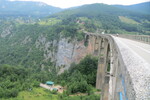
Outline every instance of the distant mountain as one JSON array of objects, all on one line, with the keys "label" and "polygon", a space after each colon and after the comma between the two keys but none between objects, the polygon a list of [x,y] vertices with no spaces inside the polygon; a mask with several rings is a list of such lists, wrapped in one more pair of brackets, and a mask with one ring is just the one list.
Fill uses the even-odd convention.
[{"label": "distant mountain", "polygon": [[[60,18],[63,19],[63,23],[64,25],[70,23],[70,22],[75,23],[75,20],[79,18],[79,21],[81,18],[83,22],[86,23],[85,26],[88,30],[89,31],[93,31],[97,29],[101,29],[106,30],[112,33],[120,33],[135,32],[147,34],[150,34],[149,25],[150,19],[150,15],[144,13],[134,12],[136,11],[131,11],[126,9],[120,8],[110,5],[103,4],[97,3],[95,4],[84,5],[73,9],[68,9],[64,11],[51,15],[50,17]],[[90,21],[87,21],[88,20]],[[143,31],[144,30],[146,31]]]},{"label": "distant mountain", "polygon": [[138,12],[125,9],[110,5],[98,3],[94,3],[96,4],[91,4],[85,5],[72,9],[68,9],[55,14],[51,15],[51,17],[61,17],[66,18],[68,16],[84,17],[96,17],[100,16],[111,17],[111,18],[115,16],[117,17],[120,16],[125,16],[132,17],[136,18],[136,17],[140,18],[143,17],[141,18],[146,17],[144,18],[149,19],[149,16],[146,14],[138,13]]},{"label": "distant mountain", "polygon": [[113,5],[116,7],[128,10],[132,11],[137,12],[148,14],[150,14],[150,2],[144,2],[146,3],[142,3],[128,6],[118,5]]},{"label": "distant mountain", "polygon": [[53,16],[62,16],[60,17],[65,16],[75,15],[78,16],[87,16],[85,17],[90,16],[95,16],[105,14],[109,15],[110,13],[110,15],[113,14],[113,15],[116,14],[114,15],[118,14],[117,15],[121,13],[121,14],[128,13],[128,11],[127,11],[123,9],[122,9],[112,6],[104,4],[94,3],[96,4],[90,4],[81,6],[71,9],[67,9],[63,11],[52,15]]},{"label": "distant mountain", "polygon": [[24,1],[15,1],[1,0],[0,3],[0,16],[39,16],[37,17],[42,16],[47,16],[54,13],[61,11],[62,9],[48,5],[44,3],[40,2]]}]

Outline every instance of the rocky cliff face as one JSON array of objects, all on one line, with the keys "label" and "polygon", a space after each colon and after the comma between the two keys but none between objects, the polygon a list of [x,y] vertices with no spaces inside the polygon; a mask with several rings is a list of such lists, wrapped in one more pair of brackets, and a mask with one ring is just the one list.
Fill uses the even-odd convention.
[{"label": "rocky cliff face", "polygon": [[70,67],[71,63],[75,62],[76,63],[77,63],[88,54],[91,54],[92,53],[92,49],[91,42],[88,43],[90,44],[86,47],[84,44],[84,40],[82,41],[78,41],[74,40],[71,42],[68,41],[70,40],[63,38],[61,39],[60,40],[58,44],[58,49],[56,57],[56,65],[59,69],[59,73],[63,73],[62,72]]},{"label": "rocky cliff face", "polygon": [[[39,42],[36,42],[36,47],[40,49],[42,49],[41,46],[42,44],[44,47],[44,57],[46,61],[52,60],[51,61],[56,63],[56,66],[58,73],[62,73],[63,71],[68,69],[73,62],[77,63],[88,54],[91,54],[92,52],[92,45],[90,41],[88,46],[85,46],[84,44],[84,40],[82,41],[78,41],[75,39],[71,41],[70,40],[69,38],[60,38],[60,40],[58,41],[55,40],[50,42],[51,41],[46,42],[46,37],[42,36],[40,36],[37,41]],[[50,48],[55,48],[53,49],[48,49]]]},{"label": "rocky cliff face", "polygon": [[[89,42],[88,46],[85,46],[84,43],[85,41],[84,40],[80,41],[78,41],[75,39],[71,41],[70,40],[69,38],[61,38],[57,41],[58,40],[48,41],[45,39],[47,38],[43,36],[39,36],[39,37],[36,42],[36,47],[40,49],[41,51],[43,47],[44,53],[44,57],[46,61],[52,60],[51,61],[56,63],[56,68],[58,72],[58,73],[62,73],[63,71],[68,69],[73,62],[77,63],[88,54],[91,54],[92,52],[92,41],[89,41]],[[44,46],[41,46],[42,45]],[[52,49],[49,49],[50,48]]]},{"label": "rocky cliff face", "polygon": [[[11,32],[12,28],[12,26],[8,26],[0,32],[0,41],[5,39],[11,41],[15,39],[15,43],[13,42],[11,42],[5,46],[8,50],[9,48],[6,46],[12,46],[13,51],[11,55],[10,55],[13,59],[15,55],[17,58],[14,60],[18,59],[22,61],[17,63],[23,64],[27,63],[28,63],[28,57],[31,57],[30,62],[32,64],[28,65],[30,64],[26,65],[32,67],[34,64],[35,68],[36,66],[40,66],[41,69],[44,69],[44,66],[50,66],[49,62],[54,62],[55,65],[58,73],[62,73],[64,70],[68,69],[73,62],[77,63],[88,54],[90,54],[92,51],[92,45],[90,40],[88,46],[85,46],[84,44],[84,40],[80,41],[75,40],[77,39],[64,38],[60,36],[60,38],[58,39],[49,40],[47,36],[41,33],[36,37],[36,39],[34,35],[27,34],[29,35],[18,35],[21,36],[17,40],[18,36],[16,33]],[[24,56],[19,58],[16,56],[16,52],[18,56],[20,53],[16,51],[19,50],[20,52],[20,48],[22,48],[23,46],[22,52],[27,52],[22,54]],[[7,55],[11,52],[9,52],[7,50],[6,55]],[[3,45],[3,43],[0,43],[0,45]],[[29,51],[25,51],[26,48]],[[32,56],[35,56],[33,59]],[[5,51],[5,50],[6,49],[2,50]],[[40,61],[39,59],[40,57]],[[37,51],[34,51],[35,50]],[[14,56],[11,56],[12,55]],[[26,59],[23,59],[24,58]],[[35,63],[32,63],[33,62]]]},{"label": "rocky cliff face", "polygon": [[6,28],[2,29],[2,32],[0,33],[0,37],[5,38],[7,36],[12,34],[11,29],[12,31],[13,26],[11,25],[7,26]]},{"label": "rocky cliff face", "polygon": [[36,41],[35,44],[37,49],[38,48],[40,50],[44,51],[43,57],[44,55],[44,61],[47,61],[52,60],[50,61],[55,62],[56,60],[56,55],[55,57],[56,54],[57,44],[58,46],[57,42],[58,44],[57,40],[49,41],[48,40],[46,37],[47,36],[41,35],[40,35]]}]

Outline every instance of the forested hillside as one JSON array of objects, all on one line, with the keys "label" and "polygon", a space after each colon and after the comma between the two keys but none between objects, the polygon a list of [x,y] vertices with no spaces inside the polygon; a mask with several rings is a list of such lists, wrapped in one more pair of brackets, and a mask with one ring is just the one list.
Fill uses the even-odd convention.
[{"label": "forested hillside", "polygon": [[[78,64],[72,64],[68,71],[65,71],[64,73],[57,76],[56,74],[53,74],[48,71],[40,71],[36,72],[32,69],[34,68],[25,68],[21,66],[14,66],[4,65],[0,65],[0,73],[1,77],[0,78],[1,82],[0,87],[0,98],[3,100],[16,100],[20,99],[25,100],[29,100],[26,98],[28,98],[32,99],[30,97],[34,98],[36,100],[37,97],[36,96],[32,97],[34,95],[41,95],[40,98],[42,97],[45,100],[49,100],[49,98],[59,100],[99,100],[100,96],[101,95],[97,94],[94,93],[98,91],[94,88],[96,83],[96,78],[97,62],[98,64],[97,58],[96,58],[89,55],[82,59],[81,62]],[[60,84],[65,87],[67,87],[63,94],[60,94],[55,91],[50,92],[45,90],[43,92],[39,87],[39,83],[45,83],[45,82],[50,79],[53,80],[55,83]],[[76,93],[81,93],[84,94],[80,96],[76,96]],[[21,97],[19,93],[22,93],[22,91],[27,94],[22,94],[22,96]],[[28,94],[29,94],[30,92],[30,95],[25,95]]]},{"label": "forested hillside", "polygon": [[[60,12],[60,13],[52,15],[51,17],[65,18],[66,20],[66,17],[68,22],[71,20],[83,17],[85,17],[84,20],[80,20],[84,22],[85,22],[85,27],[91,31],[95,31],[98,29],[104,30],[106,33],[110,33],[129,34],[150,34],[149,25],[150,27],[149,21],[150,23],[150,15],[138,13],[136,12],[132,12],[127,10],[121,9],[116,7],[103,4],[93,4],[89,5],[85,5],[75,9],[72,9]],[[120,17],[124,17],[130,20],[137,22],[136,24],[134,23],[127,23],[127,22],[120,19]]]}]

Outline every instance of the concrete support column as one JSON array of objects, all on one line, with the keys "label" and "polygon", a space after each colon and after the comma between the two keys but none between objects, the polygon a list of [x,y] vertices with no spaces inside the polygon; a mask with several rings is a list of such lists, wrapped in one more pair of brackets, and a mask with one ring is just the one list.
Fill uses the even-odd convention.
[{"label": "concrete support column", "polygon": [[94,51],[93,55],[94,53],[94,56],[97,56],[99,52],[99,45],[100,41],[99,43],[100,40],[101,42],[100,37],[96,37],[95,40]]},{"label": "concrete support column", "polygon": [[93,36],[92,39],[92,50],[93,48],[92,52],[94,55],[95,46],[95,42],[97,37]]},{"label": "concrete support column", "polygon": [[88,43],[89,47],[90,45],[90,54],[93,54],[94,50],[95,37],[94,39],[94,37],[96,36],[89,35],[88,38],[89,36]]},{"label": "concrete support column", "polygon": [[[102,97],[101,95],[102,99],[100,100],[109,100],[109,84],[110,78],[111,74],[110,76],[110,70],[109,72],[108,67],[110,67],[109,62],[110,64],[110,46],[108,45],[106,45],[107,49],[105,50],[107,50],[106,55],[106,61],[105,70],[105,74],[104,83],[102,85]],[[108,42],[108,41],[107,40],[107,42]]]},{"label": "concrete support column", "polygon": [[101,96],[101,100],[108,100],[109,98],[109,81],[110,77],[109,76],[105,76],[105,79],[103,84]]},{"label": "concrete support column", "polygon": [[[100,74],[101,68],[100,63],[100,59],[99,60],[98,58],[98,66],[97,70],[96,83],[96,87],[97,89],[101,89],[100,86],[101,72]],[[103,39],[104,38],[100,38],[99,40],[99,44],[98,53],[99,54],[98,56],[99,59],[100,57],[102,55],[100,53],[103,46],[102,47]]]},{"label": "concrete support column", "polygon": [[105,77],[106,73],[105,74],[107,67],[107,54],[108,44],[108,40],[104,39],[103,39],[101,43],[100,50],[99,54],[101,54],[99,56],[98,69],[97,73],[96,86],[97,89],[102,89],[103,87],[103,85],[105,81]]}]

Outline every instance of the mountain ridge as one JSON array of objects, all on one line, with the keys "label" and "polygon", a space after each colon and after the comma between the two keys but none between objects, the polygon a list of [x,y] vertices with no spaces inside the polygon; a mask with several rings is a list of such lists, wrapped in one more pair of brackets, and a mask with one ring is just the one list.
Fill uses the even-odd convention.
[{"label": "mountain ridge", "polygon": [[145,3],[140,3],[132,5],[124,6],[126,5],[112,5],[112,6],[123,9],[136,12],[147,14],[150,14],[150,2],[143,2]]},{"label": "mountain ridge", "polygon": [[22,15],[27,16],[38,16],[36,17],[43,16],[41,17],[46,16],[47,16],[54,13],[58,12],[62,10],[61,8],[51,6],[46,4],[42,2],[25,1],[10,1],[6,0],[4,1],[0,1],[0,16],[11,16],[15,15],[18,16]]},{"label": "mountain ridge", "polygon": [[[5,0],[1,0],[0,3],[0,16],[29,16],[44,17],[48,16],[52,14],[60,12],[64,10],[68,10],[81,8],[85,7],[86,9],[86,6],[94,5],[97,6],[94,4],[101,4],[101,6],[105,5],[106,7],[106,5],[110,7],[111,6],[113,11],[114,10],[116,9],[113,7],[115,7],[121,10],[134,12],[146,14],[150,14],[150,2],[139,3],[137,4],[127,6],[121,5],[111,5],[103,4],[99,3],[87,4],[80,6],[73,7],[65,9],[63,9],[56,7],[52,6],[42,2],[28,1],[13,1]],[[105,10],[104,8],[103,10]],[[96,10],[96,7],[95,8]]]}]

